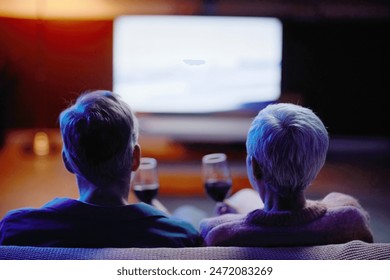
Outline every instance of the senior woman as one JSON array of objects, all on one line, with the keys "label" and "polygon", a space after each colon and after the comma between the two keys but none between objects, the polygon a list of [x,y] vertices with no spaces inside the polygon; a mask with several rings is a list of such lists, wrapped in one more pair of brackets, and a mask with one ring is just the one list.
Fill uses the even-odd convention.
[{"label": "senior woman", "polygon": [[[206,245],[223,246],[284,246],[317,245],[347,242],[353,240],[360,240],[368,242],[373,242],[368,215],[355,198],[345,194],[332,192],[320,201],[306,200],[305,191],[315,178],[325,163],[329,142],[328,133],[322,121],[310,109],[297,105],[280,103],[269,105],[260,111],[250,127],[247,138],[247,171],[250,182],[255,191],[244,190],[235,195],[231,200],[219,206],[219,210],[225,212],[218,216],[205,219],[200,223],[201,233]],[[239,210],[243,207],[250,208],[250,201],[257,201],[256,209],[246,214]]]}]

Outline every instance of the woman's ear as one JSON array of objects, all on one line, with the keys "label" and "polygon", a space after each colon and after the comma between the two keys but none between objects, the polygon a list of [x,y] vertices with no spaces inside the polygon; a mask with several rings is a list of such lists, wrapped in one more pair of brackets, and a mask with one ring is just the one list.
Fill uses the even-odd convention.
[{"label": "woman's ear", "polygon": [[141,149],[139,145],[140,144],[136,144],[133,150],[131,171],[136,171],[138,168],[140,164],[141,153]]},{"label": "woman's ear", "polygon": [[256,160],[252,155],[250,159],[251,160],[251,164],[253,176],[258,180],[264,179],[263,178],[263,173],[261,168]]},{"label": "woman's ear", "polygon": [[62,151],[62,157],[64,164],[66,168],[69,172],[74,174],[74,171],[64,151]]}]

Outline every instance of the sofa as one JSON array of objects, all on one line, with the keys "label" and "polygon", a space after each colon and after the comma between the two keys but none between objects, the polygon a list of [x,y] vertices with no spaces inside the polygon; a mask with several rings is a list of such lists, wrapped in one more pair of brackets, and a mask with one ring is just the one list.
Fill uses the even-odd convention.
[{"label": "sofa", "polygon": [[367,243],[355,240],[344,244],[334,244],[317,246],[297,247],[210,247],[184,248],[58,248],[18,246],[0,246],[0,260],[111,260],[169,260],[173,259],[178,260],[227,260],[231,259],[242,260],[348,260],[390,260],[390,243]]}]

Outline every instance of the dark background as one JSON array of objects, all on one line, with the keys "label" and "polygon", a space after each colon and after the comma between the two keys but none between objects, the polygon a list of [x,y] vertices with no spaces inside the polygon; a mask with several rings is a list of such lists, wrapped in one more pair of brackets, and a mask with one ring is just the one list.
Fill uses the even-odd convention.
[{"label": "dark background", "polygon": [[387,100],[390,94],[390,40],[386,40],[390,33],[390,21],[382,20],[323,20],[319,21],[284,21],[283,84],[283,93],[294,92],[301,93],[304,97],[304,103],[318,113],[328,127],[330,133],[341,135],[389,136],[389,112]]},{"label": "dark background", "polygon": [[[334,135],[381,137],[389,137],[389,112],[387,100],[390,92],[389,80],[390,76],[390,44],[388,39],[390,32],[390,9],[386,1],[330,1],[331,6],[320,7],[318,1],[275,1],[273,5],[267,6],[264,1],[242,1],[242,6],[233,1],[204,1],[198,11],[191,14],[201,14],[251,16],[275,16],[283,20],[284,36],[282,86],[282,99],[291,95],[298,96],[298,102],[313,109],[324,121],[330,133]],[[0,17],[0,130],[3,134],[7,129],[22,128],[51,128],[58,127],[57,119],[60,112],[82,91],[94,89],[112,89],[112,20],[37,20]],[[343,6],[342,2],[349,4]]]}]

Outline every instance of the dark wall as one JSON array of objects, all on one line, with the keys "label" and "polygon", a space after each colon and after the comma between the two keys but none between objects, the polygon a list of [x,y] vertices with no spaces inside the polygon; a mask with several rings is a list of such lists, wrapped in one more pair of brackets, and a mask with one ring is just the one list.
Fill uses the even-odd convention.
[{"label": "dark wall", "polygon": [[[389,112],[386,101],[390,92],[389,52],[390,46],[387,41],[390,29],[389,21],[367,20],[354,21],[284,20],[283,87],[283,94],[298,93],[303,96],[302,103],[310,107],[321,116],[332,134],[351,135],[389,136]],[[8,115],[6,127],[14,128],[29,127],[56,127],[59,112],[83,90],[102,88],[112,89],[112,21],[49,21],[39,22],[31,20],[0,18],[0,59],[6,61],[12,74],[12,86],[2,88],[9,88],[7,100]],[[5,73],[4,67],[0,70]]]},{"label": "dark wall", "polygon": [[318,113],[322,118],[332,134],[345,135],[378,136],[390,136],[390,112],[387,101],[390,94],[390,43],[388,39],[390,32],[390,21],[368,20],[333,21],[284,21],[284,38],[283,91],[303,94],[304,103]]},{"label": "dark wall", "polygon": [[112,89],[112,21],[42,21],[22,19],[0,18],[0,59],[7,62],[8,70],[3,67],[2,72],[11,72],[14,80],[7,80],[13,83],[12,92],[8,92],[7,105],[8,109],[7,128],[56,127],[59,112],[82,91],[101,88]]}]

